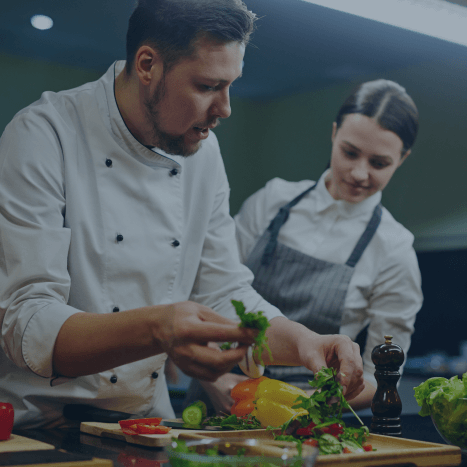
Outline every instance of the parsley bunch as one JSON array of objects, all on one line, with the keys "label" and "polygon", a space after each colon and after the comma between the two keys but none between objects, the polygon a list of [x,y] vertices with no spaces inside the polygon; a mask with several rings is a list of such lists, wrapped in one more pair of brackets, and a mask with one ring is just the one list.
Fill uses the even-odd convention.
[{"label": "parsley bunch", "polygon": [[204,424],[210,426],[220,426],[226,430],[242,430],[261,429],[262,427],[259,421],[253,416],[250,414],[245,417],[237,417],[236,415],[224,416],[214,416],[209,418],[204,421]]},{"label": "parsley bunch", "polygon": [[[264,350],[267,350],[271,361],[273,360],[271,351],[267,343],[266,330],[270,325],[268,319],[264,316],[262,311],[246,313],[246,309],[242,301],[231,300],[237,315],[240,319],[239,327],[258,329],[259,331],[254,340],[255,342],[253,351],[253,355],[263,366],[262,354]],[[226,349],[230,348],[231,343],[225,343],[219,348]]]},{"label": "parsley bunch", "polygon": [[309,411],[309,417],[315,424],[326,418],[334,418],[341,419],[342,415],[343,409],[348,408],[363,426],[363,423],[344,397],[341,384],[336,379],[337,371],[333,368],[327,368],[323,367],[315,375],[313,380],[309,382],[310,386],[316,390],[308,399],[301,396],[296,400],[300,401],[292,408],[303,408]]},{"label": "parsley bunch", "polygon": [[[296,409],[303,408],[308,411],[308,415],[298,417],[294,420],[290,420],[281,427],[282,435],[278,435],[275,439],[284,440],[298,440],[302,442],[310,438],[316,440],[321,454],[329,454],[342,452],[345,447],[352,452],[360,450],[367,437],[369,431],[345,399],[342,390],[342,386],[336,379],[336,369],[324,367],[314,375],[314,379],[308,383],[317,390],[309,397],[299,396],[292,408]],[[346,426],[342,419],[342,413],[344,408],[350,409],[362,426],[358,428]],[[293,435],[284,434],[291,432],[293,428]]]}]

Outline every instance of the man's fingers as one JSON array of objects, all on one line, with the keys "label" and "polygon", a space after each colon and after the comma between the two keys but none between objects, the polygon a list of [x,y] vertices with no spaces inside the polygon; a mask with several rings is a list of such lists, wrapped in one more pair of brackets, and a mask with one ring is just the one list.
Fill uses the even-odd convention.
[{"label": "man's fingers", "polygon": [[236,348],[220,352],[219,349],[192,344],[179,349],[170,355],[186,375],[209,381],[215,381],[218,377],[232,369],[243,357],[246,354],[247,346],[240,346]]},{"label": "man's fingers", "polygon": [[345,394],[345,398],[347,401],[351,400],[355,398],[364,390],[365,386],[365,385],[363,382],[362,384],[349,391],[349,389]]},{"label": "man's fingers", "polygon": [[356,397],[364,388],[362,361],[360,354],[360,347],[355,343],[350,341],[347,343],[342,343],[345,348],[340,348],[338,356],[339,360],[339,373],[338,378],[344,388],[344,394],[347,399]]},{"label": "man's fingers", "polygon": [[187,322],[185,327],[182,331],[181,329],[177,339],[182,342],[192,342],[201,344],[209,342],[239,342],[248,345],[253,344],[256,335],[258,331],[253,329],[244,328],[240,328],[236,325],[219,323],[205,322],[196,323],[191,322]]}]

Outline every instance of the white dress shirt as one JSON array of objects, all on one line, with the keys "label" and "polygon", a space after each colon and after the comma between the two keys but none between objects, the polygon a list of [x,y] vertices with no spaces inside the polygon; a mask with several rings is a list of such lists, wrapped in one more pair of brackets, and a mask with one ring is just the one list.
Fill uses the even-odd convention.
[{"label": "white dress shirt", "polygon": [[115,62],[101,79],[72,90],[57,93],[45,92],[39,100],[17,114],[0,138],[0,320],[1,324],[0,381],[0,400],[14,403],[16,427],[34,427],[59,420],[65,403],[84,403],[134,414],[173,417],[163,370],[166,354],[159,355],[93,375],[68,379],[53,374],[52,354],[56,337],[63,323],[76,312],[109,313],[147,306],[193,300],[210,307],[228,318],[237,319],[230,299],[243,300],[248,311],[263,310],[269,319],[282,314],[266,302],[251,287],[252,273],[238,261],[234,222],[229,213],[229,187],[216,137],[212,133],[196,155],[186,158],[148,149],[132,136],[121,117],[114,95],[114,81],[125,62]]},{"label": "white dress shirt", "polygon": [[[355,268],[346,297],[340,332],[354,339],[365,326],[369,325],[368,336],[363,355],[364,369],[364,378],[376,385],[371,354],[374,347],[384,343],[384,335],[392,335],[394,343],[400,345],[406,354],[409,348],[416,315],[422,305],[421,278],[417,260],[413,246],[413,235],[399,223],[383,208],[381,223]],[[325,173],[320,179],[316,188],[305,196],[298,204],[291,209],[290,216],[279,232],[278,241],[307,255],[326,261],[342,264],[346,262],[367,224],[375,207],[381,201],[381,191],[357,204],[352,204],[342,200],[335,200],[329,193],[324,183]],[[246,200],[235,219],[237,230],[236,236],[242,263],[245,262],[257,241],[281,207],[315,183],[309,180],[290,182],[276,178]]]}]

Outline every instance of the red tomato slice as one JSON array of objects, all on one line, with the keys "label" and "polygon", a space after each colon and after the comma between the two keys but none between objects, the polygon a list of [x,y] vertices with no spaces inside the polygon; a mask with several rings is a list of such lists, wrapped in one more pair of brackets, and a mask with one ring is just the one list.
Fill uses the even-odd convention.
[{"label": "red tomato slice", "polygon": [[317,447],[318,447],[318,441],[315,439],[307,439],[307,440],[303,442],[303,444],[312,446]]},{"label": "red tomato slice", "polygon": [[347,454],[352,452],[349,448],[345,447],[343,449],[343,453]]},{"label": "red tomato slice", "polygon": [[313,435],[313,430],[307,427],[301,427],[296,430],[296,434],[299,436],[309,436]]},{"label": "red tomato slice", "polygon": [[139,424],[134,424],[128,427],[121,427],[123,433],[128,435],[149,434],[164,434],[168,433],[171,429],[171,427],[143,424],[137,423]]},{"label": "red tomato slice", "polygon": [[140,423],[141,424],[155,425],[156,426],[160,424],[162,420],[162,418],[143,418],[141,419],[137,419],[121,420],[118,422],[121,428],[126,427],[128,427],[132,425]]},{"label": "red tomato slice", "polygon": [[137,430],[138,434],[164,434],[168,433],[171,429],[171,427],[163,426],[157,426],[138,424],[137,426]]},{"label": "red tomato slice", "polygon": [[372,451],[373,449],[371,444],[365,444],[367,445],[363,445],[364,452],[365,451]]},{"label": "red tomato slice", "polygon": [[130,427],[121,427],[122,430],[124,434],[131,435],[136,435],[138,434],[137,431],[134,430],[129,428]]},{"label": "red tomato slice", "polygon": [[251,413],[254,409],[255,408],[254,403],[253,404],[254,399],[246,399],[244,400],[240,400],[236,402],[235,403],[232,407],[231,409],[231,413],[232,415],[236,415],[238,417],[244,417]]}]

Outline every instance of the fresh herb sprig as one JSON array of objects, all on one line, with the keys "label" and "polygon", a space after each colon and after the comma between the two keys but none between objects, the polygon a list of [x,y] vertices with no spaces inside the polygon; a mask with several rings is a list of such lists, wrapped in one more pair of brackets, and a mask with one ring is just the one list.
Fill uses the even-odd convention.
[{"label": "fresh herb sprig", "polygon": [[341,420],[343,409],[349,409],[357,419],[361,425],[365,425],[355,412],[344,397],[342,385],[336,380],[337,371],[333,368],[328,368],[322,367],[315,375],[313,380],[309,382],[310,386],[316,390],[308,399],[301,396],[297,399],[301,401],[292,407],[295,408],[304,408],[309,411],[309,416],[314,423],[317,423],[324,418],[337,418]]},{"label": "fresh herb sprig", "polygon": [[253,416],[250,414],[245,417],[237,417],[236,415],[224,416],[214,416],[207,419],[203,422],[205,425],[212,426],[220,426],[226,430],[242,430],[261,429],[262,427],[260,422]]},{"label": "fresh herb sprig", "polygon": [[[253,356],[263,365],[264,363],[262,358],[262,354],[265,349],[268,352],[270,360],[273,361],[272,354],[270,349],[267,343],[266,330],[270,325],[268,319],[264,316],[262,311],[246,313],[246,309],[242,301],[231,300],[237,315],[240,319],[239,327],[258,329],[259,331],[254,340],[255,342],[253,350]],[[227,350],[231,348],[232,344],[231,342],[225,342],[220,347],[221,350]]]},{"label": "fresh herb sprig", "polygon": [[254,339],[255,343],[253,351],[253,355],[262,366],[264,363],[262,357],[264,349],[268,352],[270,360],[272,361],[272,353],[267,343],[266,330],[270,325],[268,319],[264,316],[262,311],[252,312],[246,313],[246,309],[242,301],[231,300],[236,312],[240,319],[239,327],[250,328],[260,330]]},{"label": "fresh herb sprig", "polygon": [[[345,399],[341,385],[336,378],[336,369],[324,367],[315,374],[313,381],[309,382],[310,386],[317,390],[309,397],[299,396],[293,408],[303,408],[308,411],[308,415],[296,417],[301,427],[312,426],[309,436],[317,441],[321,454],[327,454],[341,452],[345,447],[353,452],[361,448],[368,435],[369,431]],[[362,426],[358,428],[346,426],[342,419],[342,413],[345,408],[350,409]],[[292,423],[297,423],[290,420],[281,427],[281,434],[276,439],[284,440],[289,439],[291,435],[285,435]],[[334,427],[339,426],[339,436],[331,436],[325,433]],[[297,435],[295,430],[293,437],[303,441],[310,438]]]}]

